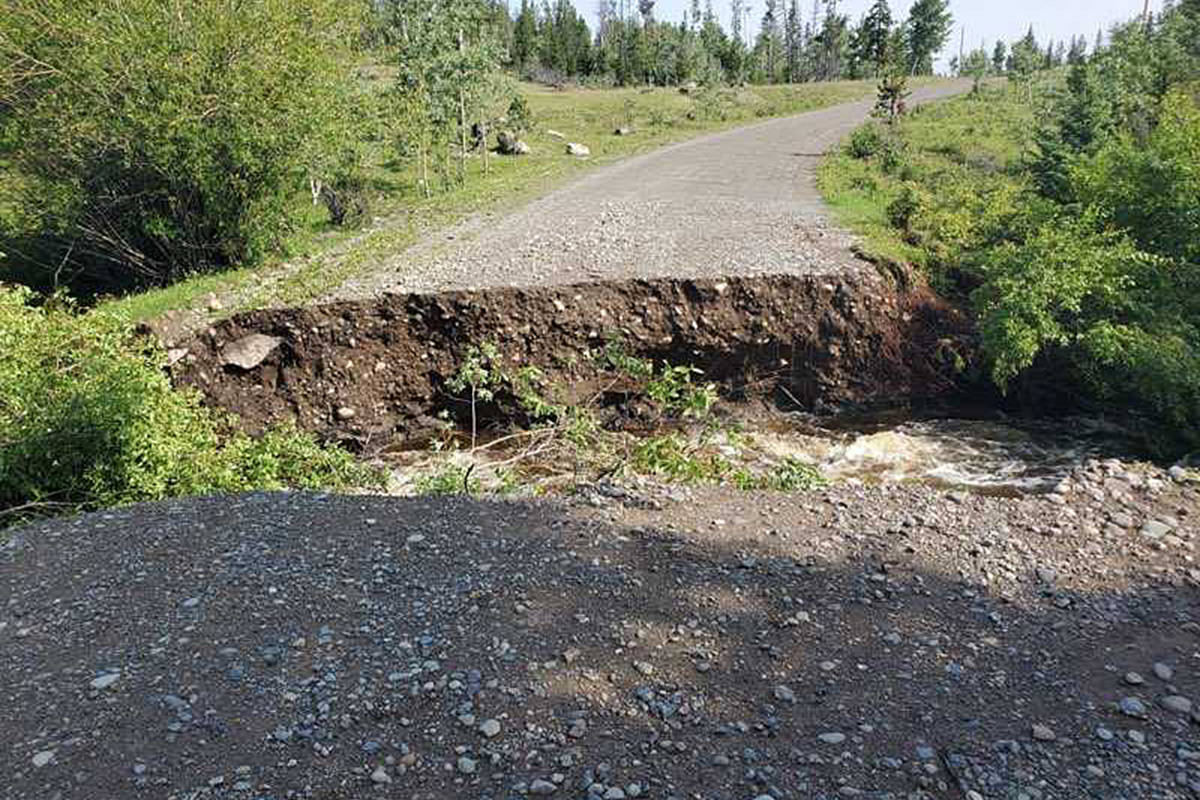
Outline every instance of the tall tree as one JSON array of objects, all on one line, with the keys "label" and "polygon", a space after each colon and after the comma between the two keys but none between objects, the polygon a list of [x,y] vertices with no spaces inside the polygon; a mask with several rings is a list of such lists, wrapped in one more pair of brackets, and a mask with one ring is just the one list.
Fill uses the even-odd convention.
[{"label": "tall tree", "polygon": [[760,31],[756,50],[760,56],[762,69],[768,82],[775,82],[779,80],[779,69],[784,48],[783,35],[783,0],[766,0],[764,13],[760,25]]},{"label": "tall tree", "polygon": [[531,0],[523,0],[514,28],[511,58],[513,65],[519,70],[525,70],[530,66],[536,54],[538,31],[537,13]]},{"label": "tall tree", "polygon": [[948,0],[917,0],[910,10],[908,24],[908,45],[911,74],[931,74],[933,70],[933,58],[945,45],[950,35],[953,21],[953,17],[948,8]]},{"label": "tall tree", "polygon": [[1004,72],[1006,64],[1007,52],[1007,48],[1006,43],[1002,40],[997,40],[992,55],[992,68],[995,73],[999,74]]},{"label": "tall tree", "polygon": [[894,20],[887,0],[876,0],[863,20],[859,30],[859,50],[872,66],[874,75],[878,76],[885,68],[889,59],[889,41]]},{"label": "tall tree", "polygon": [[802,50],[804,46],[804,35],[802,19],[798,0],[791,0],[788,8],[785,26],[786,74],[788,83],[794,83],[800,81]]}]

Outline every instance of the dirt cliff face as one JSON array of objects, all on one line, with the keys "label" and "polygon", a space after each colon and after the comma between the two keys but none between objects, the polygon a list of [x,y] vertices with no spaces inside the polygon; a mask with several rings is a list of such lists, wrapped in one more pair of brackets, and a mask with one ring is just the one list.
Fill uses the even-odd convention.
[{"label": "dirt cliff face", "polygon": [[534,365],[565,386],[584,386],[601,371],[592,357],[615,339],[632,355],[699,367],[732,400],[757,397],[813,408],[934,398],[955,390],[954,363],[969,354],[971,334],[966,318],[924,289],[900,289],[868,268],[835,277],[778,276],[692,280],[613,281],[571,286],[385,296],[375,301],[245,313],[225,320],[190,342],[175,367],[176,382],[201,390],[211,404],[238,414],[250,431],[290,418],[303,428],[337,440],[403,437],[423,428],[451,400],[444,384],[455,373],[469,347],[490,343],[516,368]]}]

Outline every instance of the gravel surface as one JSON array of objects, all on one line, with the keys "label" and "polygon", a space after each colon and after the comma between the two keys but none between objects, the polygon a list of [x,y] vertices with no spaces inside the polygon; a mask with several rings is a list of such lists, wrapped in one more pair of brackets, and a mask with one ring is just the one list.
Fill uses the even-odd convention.
[{"label": "gravel surface", "polygon": [[260,494],[162,504],[19,527],[0,552],[0,798],[26,798],[564,798],[738,800],[793,798],[1186,798],[1200,795],[1200,676],[1196,490],[1162,472],[1107,462],[1083,467],[1051,496],[1007,499],[913,487],[837,487],[802,496],[661,487],[601,487],[577,501],[528,503]]},{"label": "gravel surface", "polygon": [[[814,178],[822,156],[868,116],[872,103],[859,102],[743,127],[664,148],[596,172],[503,218],[476,218],[404,252],[368,275],[347,283],[325,300],[365,299],[381,292],[429,292],[451,289],[580,283],[600,279],[727,276],[840,271],[851,259],[848,235],[829,226]],[[910,102],[917,103],[946,97],[964,91],[970,84],[960,81],[914,91]]]}]

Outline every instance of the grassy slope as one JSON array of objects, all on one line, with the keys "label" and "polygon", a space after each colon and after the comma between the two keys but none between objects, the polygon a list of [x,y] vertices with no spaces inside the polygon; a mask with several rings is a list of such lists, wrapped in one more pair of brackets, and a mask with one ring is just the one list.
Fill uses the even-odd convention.
[{"label": "grassy slope", "polygon": [[[393,160],[382,151],[372,172],[379,199],[372,211],[379,220],[364,231],[341,231],[328,225],[323,209],[312,208],[307,192],[296,201],[304,207],[304,222],[286,245],[288,264],[278,261],[253,270],[246,269],[193,278],[167,288],[109,301],[109,307],[136,320],[152,318],[172,309],[197,307],[213,292],[226,298],[227,311],[281,304],[295,305],[311,301],[418,241],[421,237],[478,212],[497,212],[540,195],[589,169],[706,133],[770,117],[788,115],[873,96],[875,84],[864,81],[747,88],[722,92],[722,99],[715,103],[683,95],[673,89],[559,90],[529,85],[521,86],[535,117],[534,130],[525,137],[533,154],[519,158],[491,157],[491,174],[482,176],[482,159],[472,156],[465,185],[424,199],[416,185],[413,164]],[[550,129],[561,133],[569,140],[588,144],[593,156],[586,161],[566,156],[564,142],[545,133]],[[615,137],[615,128],[632,125],[634,135]],[[378,70],[373,79],[381,85],[389,78]]]},{"label": "grassy slope", "polygon": [[[932,269],[938,266],[935,240],[954,239],[952,212],[971,213],[971,202],[989,193],[1015,187],[1023,178],[1022,160],[1034,128],[1034,110],[1020,91],[993,87],[981,92],[919,107],[899,124],[898,136],[903,145],[898,159],[890,163],[882,156],[856,160],[843,149],[828,156],[819,173],[819,186],[837,221],[862,236],[866,250],[872,254]],[[908,184],[934,195],[924,226],[915,232],[898,229],[889,220],[888,209]],[[952,202],[955,197],[963,198],[964,204]],[[960,220],[965,228],[970,226],[970,220]]]}]

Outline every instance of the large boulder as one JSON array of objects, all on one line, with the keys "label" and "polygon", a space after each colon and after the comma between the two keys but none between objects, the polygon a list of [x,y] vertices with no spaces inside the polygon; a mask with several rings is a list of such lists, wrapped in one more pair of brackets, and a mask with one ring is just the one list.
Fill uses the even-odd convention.
[{"label": "large boulder", "polygon": [[504,155],[525,155],[529,153],[530,149],[526,143],[519,139],[517,135],[509,131],[502,131],[497,135],[498,147],[498,152]]},{"label": "large boulder", "polygon": [[234,366],[243,370],[250,370],[257,367],[282,343],[282,339],[262,334],[254,333],[227,344],[222,348],[221,355],[223,364],[227,366]]}]

